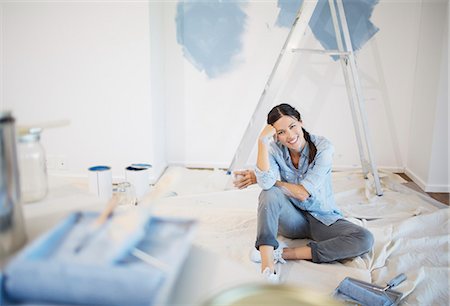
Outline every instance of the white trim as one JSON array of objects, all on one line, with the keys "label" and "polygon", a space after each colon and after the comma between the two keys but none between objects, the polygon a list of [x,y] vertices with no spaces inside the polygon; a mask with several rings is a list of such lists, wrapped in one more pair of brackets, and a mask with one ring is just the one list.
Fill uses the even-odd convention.
[{"label": "white trim", "polygon": [[[56,171],[58,170],[52,171],[52,170],[47,172],[49,177],[65,178],[74,179],[85,179],[87,183],[88,176],[88,173],[79,172],[63,171]],[[164,166],[156,167],[152,166],[150,174],[149,181],[150,184],[155,184],[160,178],[167,168],[169,166],[165,165]],[[123,181],[127,178],[125,178],[125,173],[121,174],[123,175],[114,175],[112,176],[113,180],[113,182],[118,182]]]},{"label": "white trim", "polygon": [[[362,173],[362,167],[360,166],[333,166],[332,171],[361,171]],[[377,170],[380,171],[395,173],[403,173],[405,172],[405,168],[403,167],[396,167],[389,166],[385,167],[378,167]]]},{"label": "white trim", "polygon": [[446,185],[440,184],[439,185],[435,184],[428,184],[417,175],[409,169],[405,168],[405,174],[413,180],[423,191],[428,192],[450,193],[450,185]]},{"label": "white trim", "polygon": [[[218,163],[198,162],[194,162],[184,161],[186,162],[178,161],[172,161],[168,162],[169,166],[180,166],[188,168],[201,168],[206,169],[217,168],[228,169],[230,164],[224,163]],[[355,166],[338,165],[340,166],[333,166],[332,171],[362,171],[361,165]],[[396,173],[405,173],[405,167],[397,167],[387,166],[385,167],[378,167],[379,172],[380,171]],[[252,168],[256,165],[245,165],[244,169],[248,168]]]},{"label": "white trim", "polygon": [[424,181],[417,175],[409,169],[407,167],[405,170],[405,174],[410,178],[423,190],[425,190],[426,185]]},{"label": "white trim", "polygon": [[425,192],[442,193],[450,193],[450,185],[427,185],[425,189]]},{"label": "white trim", "polygon": [[[221,163],[215,163],[195,162],[191,162],[185,161],[187,162],[176,161],[172,161],[167,164],[170,166],[179,166],[189,168],[199,168],[203,169],[220,168],[227,169],[229,168],[229,164]],[[247,167],[251,167],[250,165]]]}]

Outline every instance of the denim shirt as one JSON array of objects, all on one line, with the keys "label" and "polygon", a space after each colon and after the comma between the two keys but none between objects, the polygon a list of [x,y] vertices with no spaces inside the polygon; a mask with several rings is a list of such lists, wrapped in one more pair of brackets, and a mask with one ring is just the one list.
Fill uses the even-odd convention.
[{"label": "denim shirt", "polygon": [[307,190],[310,195],[304,202],[294,198],[290,198],[291,202],[300,209],[307,211],[314,217],[325,225],[329,225],[342,218],[342,214],[337,207],[333,195],[331,175],[332,159],[334,148],[330,141],[323,137],[319,136],[310,135],[311,141],[315,144],[317,151],[314,159],[312,163],[308,165],[309,145],[307,142],[301,153],[298,165],[298,169],[294,167],[287,147],[278,143],[272,142],[269,143],[269,155],[270,169],[267,171],[262,171],[255,167],[255,172],[258,185],[264,190],[272,188],[278,179],[284,182],[302,185]]}]

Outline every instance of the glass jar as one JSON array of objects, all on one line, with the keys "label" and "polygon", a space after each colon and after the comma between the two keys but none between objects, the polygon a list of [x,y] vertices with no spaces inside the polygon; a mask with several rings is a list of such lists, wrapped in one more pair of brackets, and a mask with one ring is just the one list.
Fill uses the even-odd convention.
[{"label": "glass jar", "polygon": [[32,129],[26,134],[19,136],[19,143],[18,150],[19,162],[21,195],[22,201],[26,203],[35,202],[45,198],[48,188],[47,174],[45,152],[43,147],[40,142],[40,129]]},{"label": "glass jar", "polygon": [[119,182],[121,183],[117,183],[113,184],[113,194],[117,196],[119,200],[118,204],[121,205],[137,205],[137,201],[134,190],[133,186],[128,182]]}]

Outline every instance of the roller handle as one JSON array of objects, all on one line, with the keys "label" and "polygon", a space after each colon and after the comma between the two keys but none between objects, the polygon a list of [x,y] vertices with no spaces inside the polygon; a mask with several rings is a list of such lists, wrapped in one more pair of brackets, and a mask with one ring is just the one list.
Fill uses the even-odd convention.
[{"label": "roller handle", "polygon": [[400,274],[388,282],[386,288],[384,290],[395,287],[401,283],[407,278],[405,274],[403,273]]}]

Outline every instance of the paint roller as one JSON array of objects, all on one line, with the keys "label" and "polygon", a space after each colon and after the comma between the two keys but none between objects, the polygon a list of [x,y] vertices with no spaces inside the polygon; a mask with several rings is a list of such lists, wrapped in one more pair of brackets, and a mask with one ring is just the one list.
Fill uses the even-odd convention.
[{"label": "paint roller", "polygon": [[398,285],[406,279],[406,275],[402,273],[397,276],[388,282],[386,286],[382,287],[347,277],[340,283],[335,292],[335,296],[340,299],[348,300],[359,303],[363,306],[386,306],[397,305],[402,296],[402,293],[391,290],[390,289]]}]

